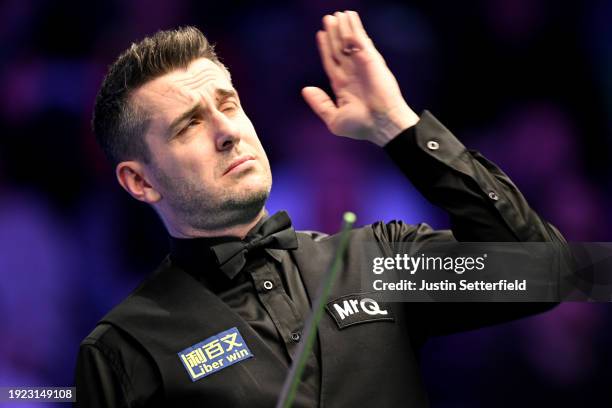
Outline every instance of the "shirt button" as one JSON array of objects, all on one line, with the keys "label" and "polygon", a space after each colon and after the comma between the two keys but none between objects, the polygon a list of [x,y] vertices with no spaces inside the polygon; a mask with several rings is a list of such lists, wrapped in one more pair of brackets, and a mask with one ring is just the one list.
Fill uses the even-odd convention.
[{"label": "shirt button", "polygon": [[295,342],[299,342],[301,337],[300,333],[299,332],[295,332],[291,334],[291,339]]},{"label": "shirt button", "polygon": [[265,280],[267,281],[264,281],[263,285],[266,290],[271,290],[273,287],[273,282],[269,280]]},{"label": "shirt button", "polygon": [[489,198],[494,201],[497,201],[499,198],[497,194],[493,191],[490,191],[488,194]]},{"label": "shirt button", "polygon": [[434,140],[429,140],[426,145],[429,150],[438,150],[439,148],[440,147],[438,142]]}]

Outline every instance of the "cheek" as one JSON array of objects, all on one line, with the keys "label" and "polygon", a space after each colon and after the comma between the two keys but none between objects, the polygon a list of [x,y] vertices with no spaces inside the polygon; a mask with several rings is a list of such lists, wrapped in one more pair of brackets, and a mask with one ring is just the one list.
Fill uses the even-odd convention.
[{"label": "cheek", "polygon": [[259,140],[255,138],[255,139],[250,142],[250,144],[254,150],[256,155],[259,157],[259,161],[266,172],[269,172],[270,165],[265,151]]},{"label": "cheek", "polygon": [[169,153],[166,161],[169,169],[176,178],[179,183],[181,179],[188,181],[200,183],[210,183],[214,178],[214,166],[211,161],[206,159],[206,155],[205,148],[201,146],[192,146],[188,148],[182,149],[178,152]]},{"label": "cheek", "polygon": [[240,116],[239,121],[239,125],[242,131],[243,138],[248,139],[250,144],[254,145],[254,141],[259,142],[256,131],[252,123],[246,114],[243,112]]},{"label": "cheek", "polygon": [[265,151],[259,139],[253,126],[250,121],[247,119],[244,127],[243,138],[247,143],[249,145],[264,159],[267,161],[266,154],[265,156]]}]

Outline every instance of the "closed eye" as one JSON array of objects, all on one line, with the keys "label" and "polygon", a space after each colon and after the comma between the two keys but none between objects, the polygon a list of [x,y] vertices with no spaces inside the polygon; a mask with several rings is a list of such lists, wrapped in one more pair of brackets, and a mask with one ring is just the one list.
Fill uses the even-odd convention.
[{"label": "closed eye", "polygon": [[223,104],[220,108],[221,111],[224,112],[230,112],[236,110],[238,107],[237,103],[232,101],[231,101]]},{"label": "closed eye", "polygon": [[186,128],[189,128],[197,125],[202,122],[200,121],[202,120],[197,119],[193,118],[195,119],[192,119],[187,123]]},{"label": "closed eye", "polygon": [[192,118],[186,125],[177,132],[177,136],[178,136],[184,133],[188,130],[198,125],[202,122],[201,120],[196,118]]}]

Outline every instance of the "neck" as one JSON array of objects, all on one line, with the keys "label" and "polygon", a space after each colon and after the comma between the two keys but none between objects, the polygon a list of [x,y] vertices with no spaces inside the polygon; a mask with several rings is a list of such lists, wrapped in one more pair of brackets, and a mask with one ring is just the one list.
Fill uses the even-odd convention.
[{"label": "neck", "polygon": [[247,234],[260,220],[265,214],[265,208],[262,208],[256,217],[251,221],[247,223],[233,226],[231,227],[212,230],[207,230],[195,229],[185,225],[171,225],[170,223],[166,223],[166,227],[170,235],[175,238],[187,239],[192,238],[227,236],[234,236],[243,239]]}]

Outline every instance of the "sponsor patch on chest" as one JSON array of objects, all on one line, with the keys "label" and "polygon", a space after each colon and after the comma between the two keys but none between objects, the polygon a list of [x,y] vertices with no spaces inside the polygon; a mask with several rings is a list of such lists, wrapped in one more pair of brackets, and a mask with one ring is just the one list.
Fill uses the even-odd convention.
[{"label": "sponsor patch on chest", "polygon": [[367,294],[349,294],[331,301],[326,306],[326,310],[332,317],[340,329],[356,324],[380,321],[396,321],[392,312],[384,302],[380,302],[373,299]]},{"label": "sponsor patch on chest", "polygon": [[196,381],[207,376],[253,356],[237,328],[235,327],[217,334],[179,352],[178,356],[188,373],[192,381]]}]

